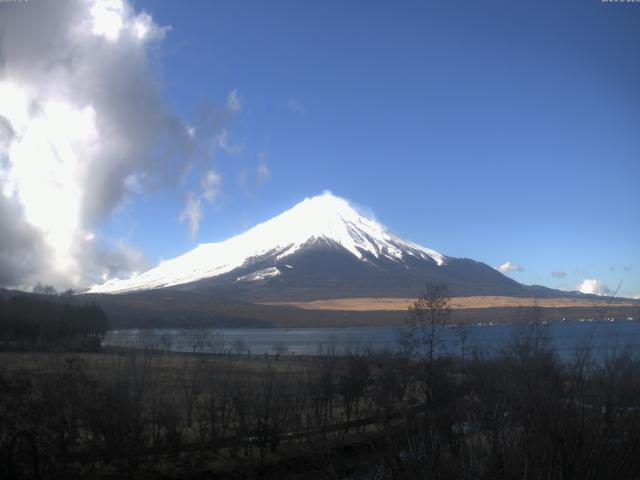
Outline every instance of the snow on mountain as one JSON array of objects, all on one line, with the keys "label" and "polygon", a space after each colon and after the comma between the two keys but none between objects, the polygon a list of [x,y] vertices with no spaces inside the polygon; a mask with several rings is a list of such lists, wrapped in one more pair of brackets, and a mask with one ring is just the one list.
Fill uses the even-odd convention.
[{"label": "snow on mountain", "polygon": [[[289,210],[267,221],[256,226],[244,233],[221,242],[200,245],[186,254],[164,262],[149,271],[127,279],[112,279],[103,284],[93,286],[88,293],[119,293],[165,287],[188,283],[225,274],[259,259],[269,256],[279,261],[315,242],[324,240],[337,244],[363,262],[367,262],[370,256],[377,258],[383,257],[400,262],[408,256],[432,261],[442,266],[447,258],[435,251],[402,239],[392,234],[380,223],[362,216],[345,200],[329,193],[324,194],[306,199]],[[255,281],[274,277],[282,274],[276,266],[238,277],[238,281]]]},{"label": "snow on mountain", "polygon": [[236,281],[254,281],[263,280],[268,278],[272,278],[280,275],[281,274],[280,270],[276,267],[270,267],[265,269],[264,269],[245,275],[238,277]]}]

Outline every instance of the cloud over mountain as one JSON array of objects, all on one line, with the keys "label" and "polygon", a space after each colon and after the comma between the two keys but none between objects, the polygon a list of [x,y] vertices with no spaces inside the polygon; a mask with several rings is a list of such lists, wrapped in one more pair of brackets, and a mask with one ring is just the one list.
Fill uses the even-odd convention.
[{"label": "cloud over mountain", "polygon": [[520,265],[514,262],[508,261],[497,267],[497,270],[501,272],[502,273],[506,273],[512,271],[524,271],[524,268]]},{"label": "cloud over mountain", "polygon": [[589,278],[584,280],[577,286],[577,290],[583,293],[588,294],[603,295],[607,295],[611,293],[611,290],[601,281],[597,279],[593,278]]},{"label": "cloud over mountain", "polygon": [[186,204],[179,216],[180,223],[188,223],[191,237],[193,237],[198,233],[203,215],[202,202],[194,193],[190,193],[187,198]]}]

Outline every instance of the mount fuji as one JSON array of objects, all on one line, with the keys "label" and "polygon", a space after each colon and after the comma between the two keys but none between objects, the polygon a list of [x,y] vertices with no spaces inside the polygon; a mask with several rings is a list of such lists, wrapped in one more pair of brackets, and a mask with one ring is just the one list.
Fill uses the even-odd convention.
[{"label": "mount fuji", "polygon": [[218,243],[202,244],[185,254],[167,261],[139,275],[126,279],[113,279],[89,289],[89,294],[118,294],[160,290],[216,295],[251,302],[309,300],[354,297],[412,297],[428,282],[441,282],[447,284],[452,295],[459,296],[477,295],[554,296],[562,293],[547,289],[522,285],[483,263],[468,259],[449,257],[395,235],[378,222],[362,215],[345,200],[329,193],[304,200],[289,210],[239,235]]}]

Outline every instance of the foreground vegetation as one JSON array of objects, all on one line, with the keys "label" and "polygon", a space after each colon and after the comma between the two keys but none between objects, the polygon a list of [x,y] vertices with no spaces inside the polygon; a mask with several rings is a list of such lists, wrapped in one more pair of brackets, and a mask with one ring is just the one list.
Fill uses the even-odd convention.
[{"label": "foreground vegetation", "polygon": [[0,478],[230,478],[479,479],[512,478],[535,479],[640,479],[640,359],[629,351],[597,355],[586,344],[576,351],[573,361],[560,363],[543,328],[535,319],[518,328],[510,343],[499,353],[487,357],[480,351],[467,352],[465,327],[456,329],[460,348],[453,356],[444,351],[438,328],[449,320],[447,292],[435,286],[413,304],[405,327],[399,331],[397,351],[382,353],[356,349],[339,357],[330,344],[313,357],[276,356],[252,358],[238,345],[228,349],[222,337],[215,337],[218,354],[202,355],[202,334],[195,334],[191,354],[169,353],[167,338],[149,336],[142,347],[97,353],[76,353],[11,351],[0,354]]},{"label": "foreground vegetation", "polygon": [[579,352],[572,363],[561,365],[538,330],[532,329],[518,338],[498,356],[486,359],[476,352],[466,359],[446,357],[411,359],[398,354],[355,352],[341,358],[327,353],[315,358],[248,359],[244,356],[173,354],[151,349],[97,354],[2,353],[5,370],[0,376],[0,446],[3,459],[0,475],[38,473],[44,478],[195,478],[206,473],[212,478],[559,478],[639,478],[640,466],[640,362],[628,353],[613,355],[598,364],[588,349]]}]

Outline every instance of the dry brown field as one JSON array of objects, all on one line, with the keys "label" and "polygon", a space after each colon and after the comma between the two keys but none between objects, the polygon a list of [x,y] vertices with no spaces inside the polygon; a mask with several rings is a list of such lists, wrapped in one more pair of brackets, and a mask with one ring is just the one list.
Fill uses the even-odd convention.
[{"label": "dry brown field", "polygon": [[[640,302],[636,302],[629,300],[615,300],[611,303],[609,299],[589,299],[555,298],[540,299],[521,297],[493,296],[471,296],[467,297],[452,297],[450,304],[452,309],[456,310],[486,308],[511,307],[531,307],[536,306],[544,308],[596,307],[604,307],[608,306],[625,307],[639,306]],[[278,302],[268,303],[268,305],[277,305],[290,306],[310,310],[362,311],[405,311],[416,300],[408,298],[341,298],[339,299],[318,300],[302,302]]]}]

